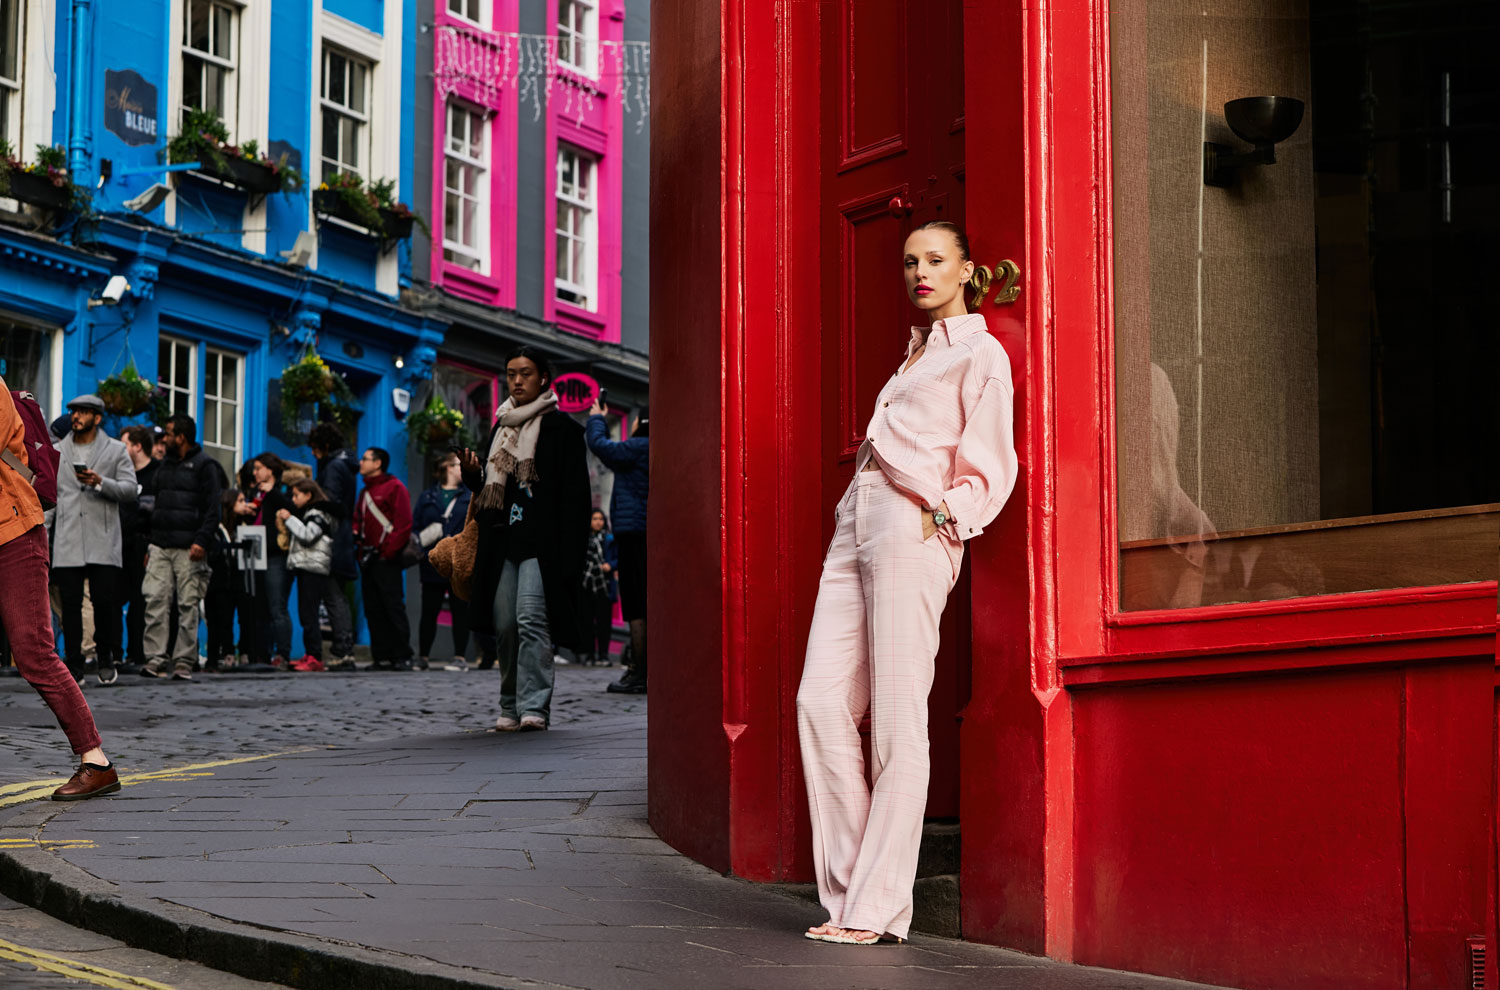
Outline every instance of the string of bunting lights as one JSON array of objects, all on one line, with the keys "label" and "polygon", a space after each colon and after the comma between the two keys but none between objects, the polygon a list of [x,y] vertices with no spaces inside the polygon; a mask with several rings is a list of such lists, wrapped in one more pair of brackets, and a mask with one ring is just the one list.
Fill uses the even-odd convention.
[{"label": "string of bunting lights", "polygon": [[596,104],[595,96],[608,93],[619,100],[624,114],[634,115],[637,133],[643,129],[650,113],[650,42],[590,40],[583,43],[596,48],[600,71],[594,79],[559,59],[559,36],[472,29],[450,24],[440,24],[435,27],[434,81],[444,99],[462,87],[472,87],[480,101],[495,106],[504,90],[514,88],[521,106],[530,101],[534,120],[540,119],[543,103],[551,105],[555,93],[562,102],[561,111],[581,122]]}]

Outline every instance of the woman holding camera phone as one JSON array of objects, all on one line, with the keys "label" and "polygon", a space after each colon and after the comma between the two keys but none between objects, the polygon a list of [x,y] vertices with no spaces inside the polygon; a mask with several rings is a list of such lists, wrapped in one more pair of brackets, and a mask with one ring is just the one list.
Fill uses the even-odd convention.
[{"label": "woman holding camera phone", "polygon": [[[884,937],[905,940],[911,920],[913,888],[929,780],[927,711],[942,612],[961,566],[964,544],[995,518],[1014,487],[1018,469],[1012,436],[1013,395],[1009,359],[980,314],[968,314],[963,293],[974,272],[966,236],[956,224],[938,220],[914,229],[905,243],[903,261],[908,298],[927,318],[912,328],[904,361],[882,390],[856,459],[855,475],[835,511],[836,533],[825,558],[797,703],[802,760],[811,813],[814,862],[821,901],[830,920],[805,932],[813,940],[872,946]],[[867,712],[871,719],[868,779],[857,725]]]}]

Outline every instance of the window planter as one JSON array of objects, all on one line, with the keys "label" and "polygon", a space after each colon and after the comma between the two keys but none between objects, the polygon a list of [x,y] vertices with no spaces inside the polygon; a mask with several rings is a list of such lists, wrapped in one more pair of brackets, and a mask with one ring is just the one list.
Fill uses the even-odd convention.
[{"label": "window planter", "polygon": [[73,192],[71,184],[57,185],[47,176],[34,174],[12,169],[9,175],[9,190],[5,195],[20,202],[53,211],[63,211],[71,209],[73,200]]},{"label": "window planter", "polygon": [[314,211],[319,215],[336,219],[365,231],[383,241],[394,241],[410,238],[415,220],[415,214],[402,213],[383,207],[376,208],[380,216],[381,224],[379,229],[372,228],[366,215],[357,210],[336,190],[314,190],[313,197]]},{"label": "window planter", "polygon": [[209,162],[202,162],[198,174],[222,184],[235,186],[253,195],[262,196],[279,191],[282,184],[281,179],[269,165],[260,162],[238,157],[225,156],[226,168],[218,169]]}]

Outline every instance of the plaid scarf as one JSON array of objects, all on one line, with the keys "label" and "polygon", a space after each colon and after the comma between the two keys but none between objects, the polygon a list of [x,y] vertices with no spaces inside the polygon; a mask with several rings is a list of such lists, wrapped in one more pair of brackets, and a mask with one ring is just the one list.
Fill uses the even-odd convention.
[{"label": "plaid scarf", "polygon": [[606,531],[601,530],[596,532],[591,531],[587,554],[583,583],[585,590],[598,597],[602,597],[608,594],[608,582],[602,568],[604,563]]}]

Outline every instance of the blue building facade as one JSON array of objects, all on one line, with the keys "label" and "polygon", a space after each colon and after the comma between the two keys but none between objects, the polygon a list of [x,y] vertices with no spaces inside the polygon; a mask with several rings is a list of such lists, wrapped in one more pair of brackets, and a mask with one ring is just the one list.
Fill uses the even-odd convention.
[{"label": "blue building facade", "polygon": [[[88,0],[8,0],[0,30],[0,136],[16,161],[32,165],[42,144],[64,150],[71,183],[90,200],[82,210],[29,202],[18,181],[0,199],[0,368],[12,388],[31,388],[54,417],[74,395],[98,391],[99,382],[131,365],[199,423],[199,441],[231,474],[262,450],[305,465],[313,460],[300,431],[282,425],[279,383],[282,370],[312,348],[347,382],[354,397],[350,447],[382,446],[397,453],[391,472],[404,477],[403,397],[429,377],[444,325],[400,304],[410,273],[410,241],[399,231],[364,222],[318,188],[338,175],[391,184],[395,200],[410,200],[413,130],[415,6],[383,0],[147,0],[127,5]],[[234,149],[253,141],[258,154],[302,173],[301,188],[264,189],[264,167],[242,182],[220,162],[169,162],[167,145],[193,110],[217,114]],[[129,287],[114,301],[102,293],[112,276],[123,276]],[[139,416],[108,421],[113,433]]]}]

